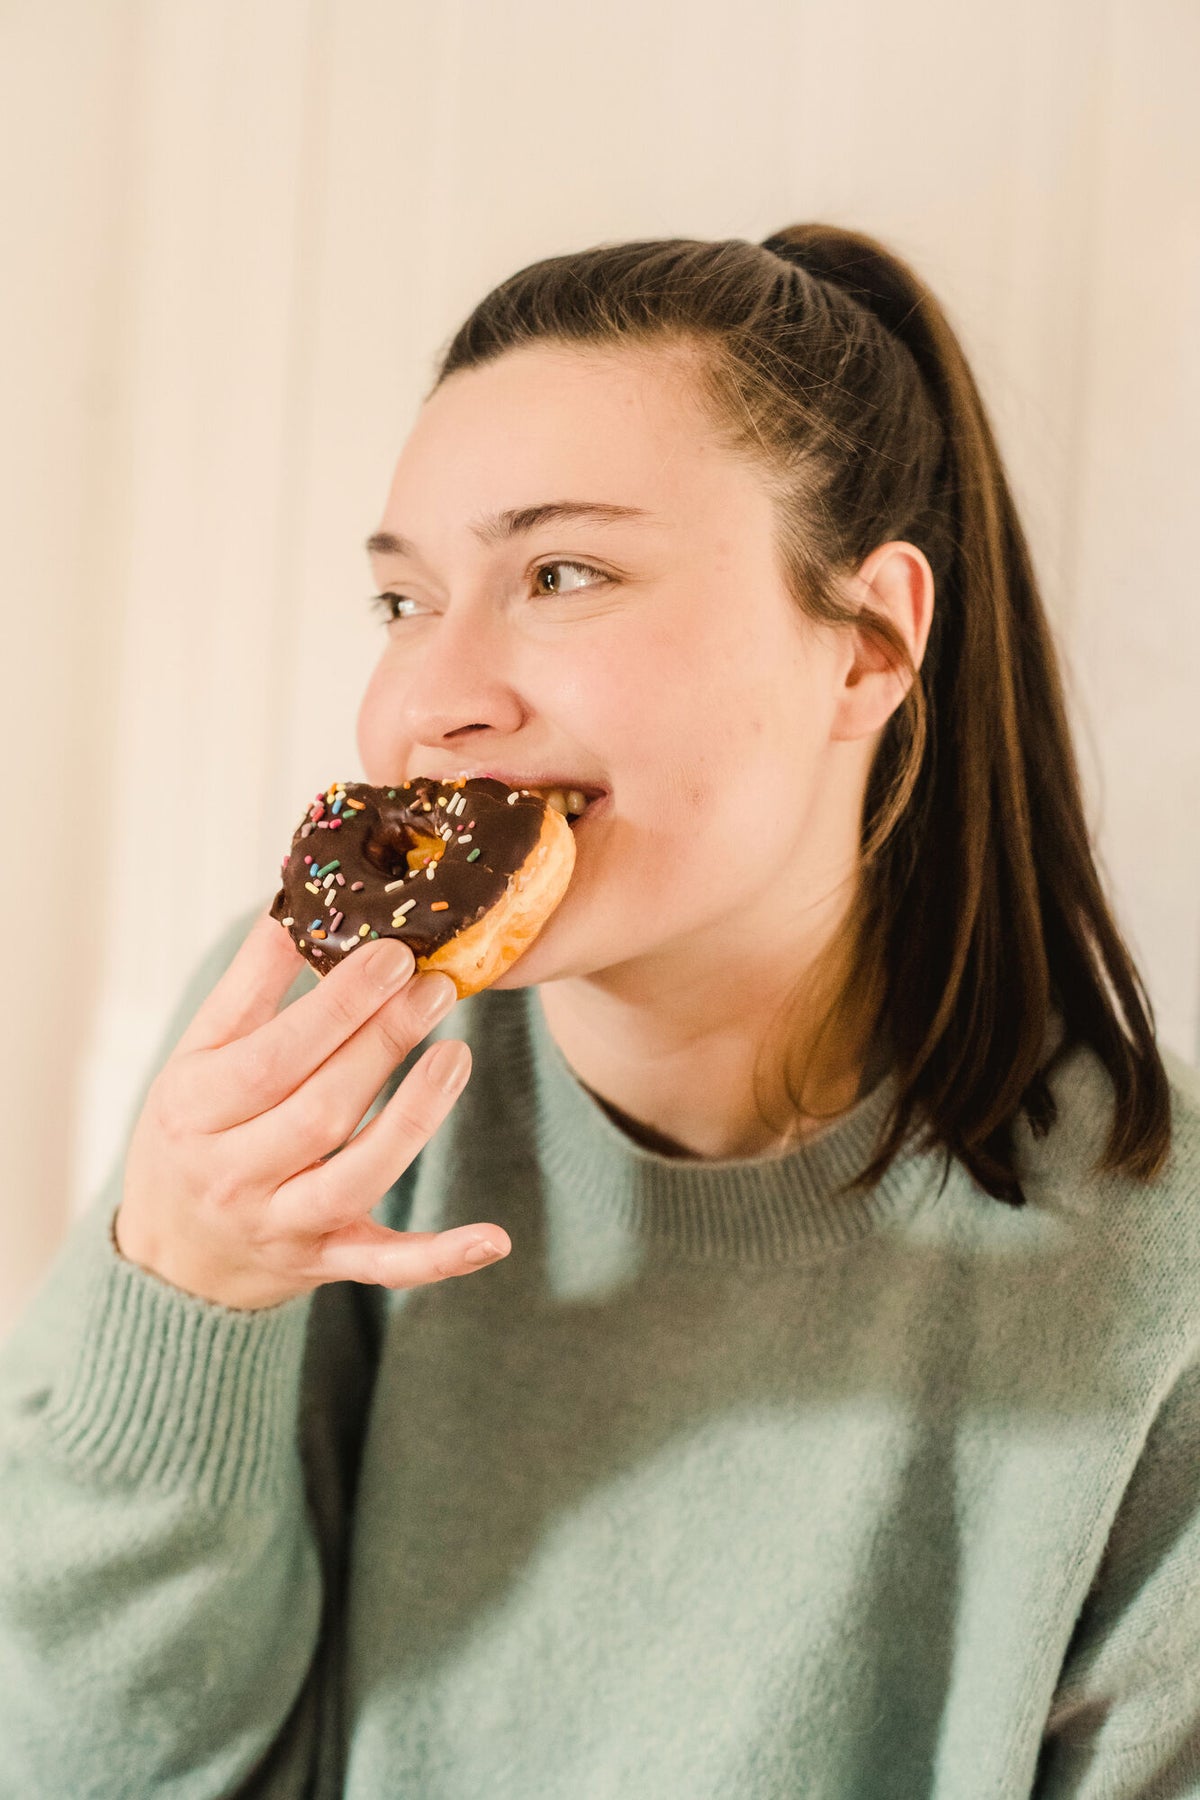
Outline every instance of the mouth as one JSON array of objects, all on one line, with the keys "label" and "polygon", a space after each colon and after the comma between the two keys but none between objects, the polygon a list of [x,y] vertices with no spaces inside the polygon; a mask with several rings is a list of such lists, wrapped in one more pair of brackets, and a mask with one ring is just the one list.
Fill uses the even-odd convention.
[{"label": "mouth", "polygon": [[610,798],[609,790],[593,785],[578,786],[568,781],[535,783],[510,774],[490,770],[476,771],[460,770],[460,775],[475,779],[488,778],[498,780],[511,787],[536,795],[566,819],[573,832],[577,830],[582,822],[604,809]]},{"label": "mouth", "polygon": [[529,786],[527,790],[543,799],[547,806],[564,816],[573,832],[607,800],[608,796],[604,790],[590,791],[572,788]]}]

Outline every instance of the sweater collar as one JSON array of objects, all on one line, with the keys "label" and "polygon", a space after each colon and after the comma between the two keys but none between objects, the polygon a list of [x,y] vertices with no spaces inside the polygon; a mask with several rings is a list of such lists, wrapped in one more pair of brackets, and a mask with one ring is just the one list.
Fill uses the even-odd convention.
[{"label": "sweater collar", "polygon": [[636,1143],[613,1120],[571,1069],[549,1030],[536,987],[511,992],[523,1016],[524,1055],[513,1060],[527,1065],[528,1085],[544,1175],[577,1206],[594,1207],[620,1218],[628,1229],[694,1259],[768,1263],[801,1259],[851,1244],[909,1215],[937,1190],[946,1166],[944,1151],[915,1151],[911,1136],[881,1181],[867,1192],[837,1193],[868,1163],[896,1098],[896,1080],[890,1070],[854,1105],[806,1142],[785,1152],[732,1160],[690,1160],[665,1156]]}]

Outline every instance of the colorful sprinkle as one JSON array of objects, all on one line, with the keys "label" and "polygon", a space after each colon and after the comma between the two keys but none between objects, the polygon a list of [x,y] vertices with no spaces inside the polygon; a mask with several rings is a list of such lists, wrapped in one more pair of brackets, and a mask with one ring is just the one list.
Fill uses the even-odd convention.
[{"label": "colorful sprinkle", "polygon": [[319,895],[320,890],[315,883],[309,882],[304,883],[306,890],[318,895]]},{"label": "colorful sprinkle", "polygon": [[465,844],[472,841],[472,834],[468,833],[463,835],[459,836],[457,840],[459,844]]},{"label": "colorful sprinkle", "polygon": [[469,853],[467,860],[469,862],[473,862],[481,853],[479,848],[477,847]]},{"label": "colorful sprinkle", "polygon": [[449,902],[439,901],[431,904],[430,911],[448,910]]},{"label": "colorful sprinkle", "polygon": [[402,878],[385,885],[384,892],[389,893],[404,886],[407,878]]},{"label": "colorful sprinkle", "polygon": [[343,913],[339,911],[334,914],[330,921],[329,926],[330,932],[335,932],[340,926],[344,917]]},{"label": "colorful sprinkle", "polygon": [[328,935],[324,930],[316,930],[311,933],[312,937],[323,939]]},{"label": "colorful sprinkle", "polygon": [[286,917],[281,922],[284,927],[291,927],[295,922],[293,917]]},{"label": "colorful sprinkle", "polygon": [[371,929],[370,936],[372,940],[378,939],[379,935],[377,930]]},{"label": "colorful sprinkle", "polygon": [[365,923],[360,926],[358,936],[361,938],[367,935],[370,930],[369,924]]},{"label": "colorful sprinkle", "polygon": [[350,892],[354,892],[361,891],[365,884],[361,881],[356,882],[351,884]]},{"label": "colorful sprinkle", "polygon": [[333,818],[328,823],[328,828],[331,830],[338,830],[342,825],[343,821],[339,818]]}]

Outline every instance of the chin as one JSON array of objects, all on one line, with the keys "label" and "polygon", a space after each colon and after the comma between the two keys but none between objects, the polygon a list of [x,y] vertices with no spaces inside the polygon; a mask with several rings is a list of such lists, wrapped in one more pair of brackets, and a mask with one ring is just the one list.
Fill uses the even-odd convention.
[{"label": "chin", "polygon": [[560,966],[552,945],[545,942],[546,934],[550,931],[552,922],[548,921],[536,940],[494,981],[489,984],[490,989],[512,990],[539,984],[544,981],[559,979],[566,971]]},{"label": "chin", "polygon": [[510,990],[588,976],[610,965],[614,958],[595,960],[579,954],[568,921],[560,919],[557,913],[548,920],[535,940],[488,988]]}]

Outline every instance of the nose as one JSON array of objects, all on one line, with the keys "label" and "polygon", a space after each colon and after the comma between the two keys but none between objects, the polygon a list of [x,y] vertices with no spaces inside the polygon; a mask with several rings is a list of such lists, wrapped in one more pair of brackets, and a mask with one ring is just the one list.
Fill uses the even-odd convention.
[{"label": "nose", "polygon": [[416,744],[432,748],[451,747],[478,731],[510,734],[519,729],[528,713],[509,677],[510,646],[504,624],[485,606],[464,605],[450,606],[426,626],[423,643],[415,656],[404,659],[404,691],[399,703],[399,723],[404,735]]}]

